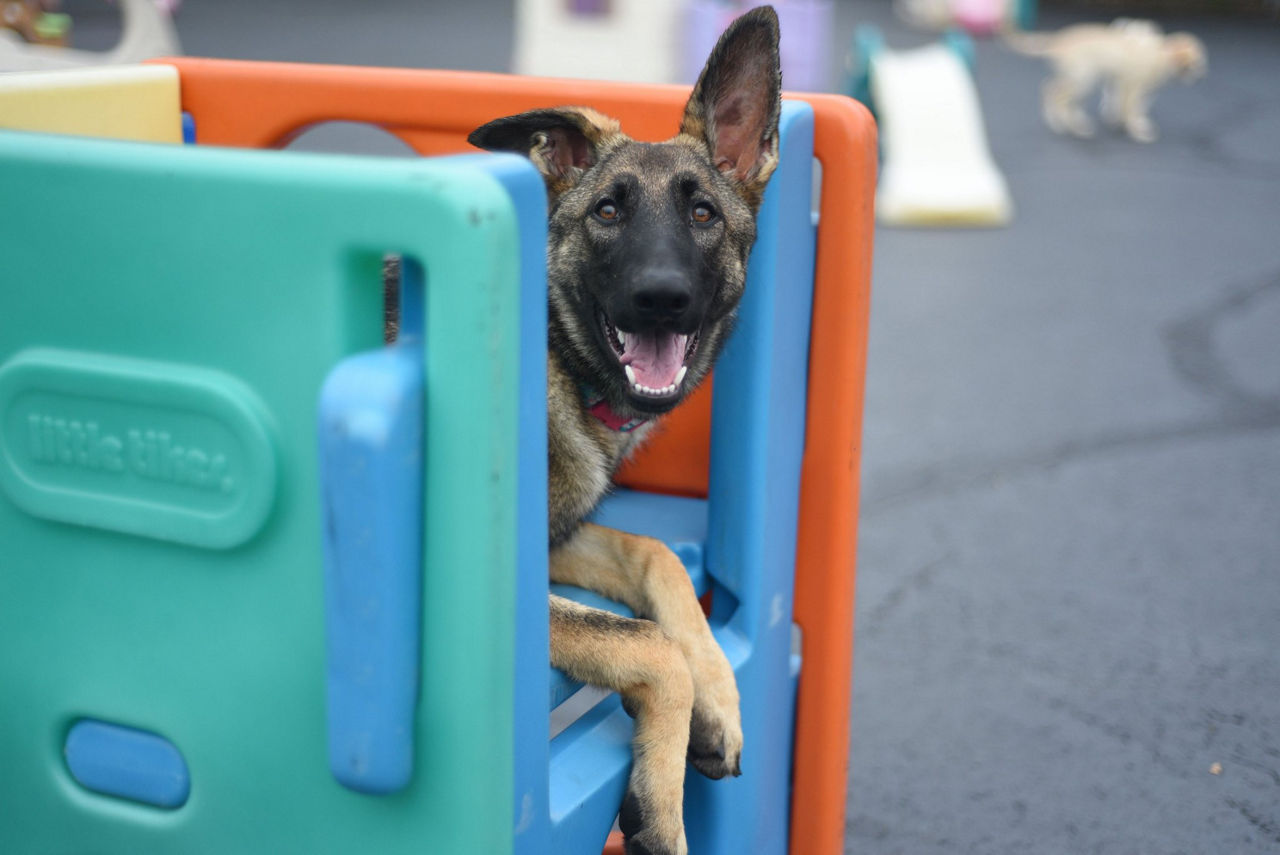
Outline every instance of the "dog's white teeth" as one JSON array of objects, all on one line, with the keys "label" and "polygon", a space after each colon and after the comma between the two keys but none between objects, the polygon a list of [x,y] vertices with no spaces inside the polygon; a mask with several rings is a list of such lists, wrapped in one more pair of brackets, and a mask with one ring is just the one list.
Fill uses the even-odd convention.
[{"label": "dog's white teeth", "polygon": [[616,328],[614,328],[614,336],[619,346],[625,351],[626,345],[625,338],[625,334]]},{"label": "dog's white teeth", "polygon": [[674,384],[659,388],[650,387],[637,383],[632,383],[633,390],[637,393],[652,396],[665,396],[673,394],[677,391],[678,386]]},{"label": "dog's white teeth", "polygon": [[629,381],[633,391],[638,394],[658,397],[671,395],[676,393],[679,388],[679,381],[675,382],[667,386],[659,388],[650,387],[635,381],[634,373],[630,366],[624,366]]},{"label": "dog's white teeth", "polygon": [[687,366],[682,366],[679,370],[674,380],[672,387],[673,389],[680,386],[687,372]]}]

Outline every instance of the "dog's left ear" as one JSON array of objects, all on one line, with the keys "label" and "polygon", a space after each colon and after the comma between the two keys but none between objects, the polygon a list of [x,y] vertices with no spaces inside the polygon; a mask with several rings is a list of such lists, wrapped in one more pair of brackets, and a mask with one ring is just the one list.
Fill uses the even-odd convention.
[{"label": "dog's left ear", "polygon": [[468,143],[487,150],[515,152],[527,156],[543,175],[552,199],[574,186],[583,174],[598,162],[602,149],[627,138],[621,133],[618,121],[589,108],[563,107],[552,109],[541,109],[494,120],[474,130],[468,137]]},{"label": "dog's left ear", "polygon": [[700,76],[685,109],[680,132],[704,142],[716,168],[731,178],[741,194],[754,208],[758,207],[765,185],[777,165],[781,83],[778,18],[772,7],[762,6],[754,9],[735,20],[720,38]]}]

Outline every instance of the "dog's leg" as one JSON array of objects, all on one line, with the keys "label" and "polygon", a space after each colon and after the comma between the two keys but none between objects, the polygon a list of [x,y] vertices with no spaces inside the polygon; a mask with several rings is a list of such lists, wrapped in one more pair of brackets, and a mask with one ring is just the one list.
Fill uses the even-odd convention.
[{"label": "dog's leg", "polygon": [[636,719],[633,744],[634,764],[619,819],[628,855],[688,855],[682,819],[683,784],[693,696],[692,680],[682,652],[658,625],[648,620],[625,618],[552,595],[550,599],[551,663],[579,680],[620,692]]},{"label": "dog's leg", "polygon": [[1055,133],[1060,134],[1065,133],[1065,124],[1060,117],[1061,111],[1059,89],[1057,78],[1051,78],[1042,85],[1041,95],[1042,117],[1047,127]]},{"label": "dog's leg", "polygon": [[711,778],[740,774],[740,758],[743,744],[738,692],[732,668],[711,633],[686,570],[671,550],[658,540],[585,523],[572,539],[551,553],[550,574],[553,581],[587,588],[628,605],[638,616],[655,620],[683,652],[693,679],[694,697],[688,759],[699,771]]},{"label": "dog's leg", "polygon": [[1094,132],[1093,123],[1085,112],[1081,103],[1097,83],[1097,75],[1090,70],[1071,66],[1059,67],[1058,74],[1044,84],[1042,99],[1043,114],[1046,123],[1055,133],[1066,133],[1083,138],[1091,137]]},{"label": "dog's leg", "polygon": [[1154,142],[1158,137],[1158,129],[1149,116],[1149,106],[1151,98],[1151,87],[1144,81],[1127,81],[1120,93],[1121,102],[1120,106],[1124,130],[1133,140],[1145,143]]},{"label": "dog's leg", "polygon": [[1102,88],[1100,106],[1100,115],[1108,126],[1114,128],[1122,128],[1124,119],[1123,87],[1117,80],[1113,78],[1106,81]]},{"label": "dog's leg", "polygon": [[1087,117],[1083,116],[1076,100],[1079,97],[1076,84],[1069,78],[1059,76],[1051,79],[1045,83],[1042,92],[1042,112],[1045,123],[1054,133],[1088,136],[1092,133]]}]

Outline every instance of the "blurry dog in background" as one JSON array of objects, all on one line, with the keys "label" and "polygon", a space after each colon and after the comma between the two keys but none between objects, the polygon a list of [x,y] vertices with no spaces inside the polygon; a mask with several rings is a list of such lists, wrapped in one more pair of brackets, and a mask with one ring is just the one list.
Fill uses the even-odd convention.
[{"label": "blurry dog in background", "polygon": [[1174,77],[1190,82],[1204,75],[1207,69],[1206,51],[1199,39],[1185,32],[1166,34],[1152,21],[1119,18],[1111,24],[1084,24],[1071,26],[1054,33],[1005,33],[1006,42],[1017,52],[1046,59],[1053,69],[1053,76],[1043,85],[1042,110],[1045,123],[1055,132],[1090,138],[1094,132],[1094,125],[1080,102],[1101,84],[1102,90],[1101,112],[1104,122],[1123,129],[1136,142],[1153,142],[1159,133],[1148,112],[1155,90]]}]

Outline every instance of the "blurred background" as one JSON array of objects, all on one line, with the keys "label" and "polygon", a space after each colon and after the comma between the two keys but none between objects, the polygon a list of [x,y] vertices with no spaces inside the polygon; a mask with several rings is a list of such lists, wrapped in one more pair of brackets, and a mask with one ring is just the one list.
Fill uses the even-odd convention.
[{"label": "blurred background", "polygon": [[[981,173],[988,199],[900,219],[877,230],[866,404],[847,851],[859,853],[1280,853],[1280,14],[1276,0],[1192,0],[1046,3],[1013,8],[961,2],[894,7],[888,0],[839,0],[809,8],[787,72],[788,87],[860,93],[876,103],[887,168],[925,169],[927,189]],[[685,4],[611,0],[516,5],[510,0],[453,2],[185,0],[172,19],[184,53],[198,56],[500,71],[519,68],[604,77],[688,81],[686,41],[698,36]],[[1166,32],[1193,32],[1203,44],[1208,71],[1190,83],[1175,79],[1155,90],[1149,108],[1160,138],[1144,144],[1103,125],[1091,139],[1053,133],[1042,120],[1042,89],[1053,63],[1013,51],[994,31],[1013,20],[1045,32],[1120,16],[1152,19]],[[106,51],[122,37],[121,8],[99,0],[64,0],[71,47]],[[402,144],[374,129],[325,125],[299,139],[302,148],[408,155]],[[577,51],[554,14],[586,16],[599,33],[616,24],[629,50]],[[957,61],[903,91],[912,64],[891,72],[880,61],[940,43]],[[546,29],[536,38],[521,28],[540,13]],[[944,38],[936,28],[957,22],[966,33]],[[1096,92],[1081,102],[1096,115]]]}]

